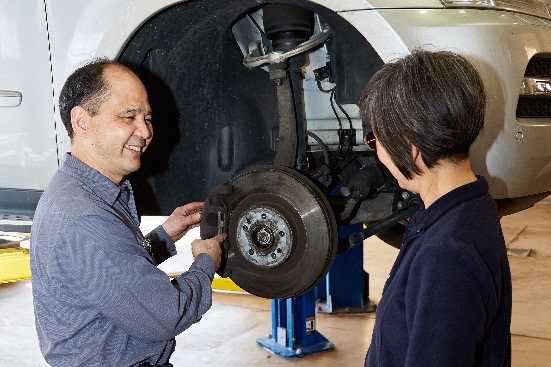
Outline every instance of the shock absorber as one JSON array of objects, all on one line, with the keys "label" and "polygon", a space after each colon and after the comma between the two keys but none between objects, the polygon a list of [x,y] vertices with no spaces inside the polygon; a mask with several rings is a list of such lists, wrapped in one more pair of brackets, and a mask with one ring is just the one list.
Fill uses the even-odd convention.
[{"label": "shock absorber", "polygon": [[[302,79],[302,68],[306,62],[305,54],[300,54],[281,62],[270,65],[270,77],[276,84],[278,99],[279,121],[279,135],[274,164],[297,168],[300,172],[307,169],[306,156],[305,115]],[[263,9],[264,32],[272,43],[273,52],[285,52],[293,49],[308,40],[313,33],[314,25],[314,14],[309,10],[291,5],[283,4],[268,4]]]}]

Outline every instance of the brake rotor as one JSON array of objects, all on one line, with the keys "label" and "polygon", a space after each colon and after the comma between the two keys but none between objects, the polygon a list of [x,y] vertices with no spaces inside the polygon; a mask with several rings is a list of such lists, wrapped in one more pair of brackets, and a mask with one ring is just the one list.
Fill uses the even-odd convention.
[{"label": "brake rotor", "polygon": [[[223,264],[218,271],[220,275],[231,278],[235,283],[248,292],[266,298],[288,298],[300,295],[311,289],[328,271],[334,259],[338,240],[335,220],[331,208],[320,190],[306,177],[291,169],[277,166],[255,168],[239,175],[223,186],[213,190],[205,207],[203,221],[201,225],[201,235],[204,239],[212,234],[215,225],[218,232],[226,230],[229,235],[225,245]],[[214,215],[213,207],[217,208]]]}]

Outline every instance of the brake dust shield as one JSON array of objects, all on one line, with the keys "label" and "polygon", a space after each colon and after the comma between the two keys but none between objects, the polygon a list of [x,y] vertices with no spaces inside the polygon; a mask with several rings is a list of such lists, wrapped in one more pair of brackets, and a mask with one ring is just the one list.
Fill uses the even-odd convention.
[{"label": "brake dust shield", "polygon": [[222,264],[218,271],[219,275],[230,278],[239,286],[251,294],[266,298],[287,298],[299,296],[312,288],[328,271],[335,257],[338,239],[335,219],[327,201],[319,189],[309,180],[299,173],[289,168],[277,166],[265,166],[251,169],[237,176],[227,183],[217,186],[211,193],[205,204],[201,226],[201,239],[209,238],[221,232],[228,233],[228,239],[224,244]]}]

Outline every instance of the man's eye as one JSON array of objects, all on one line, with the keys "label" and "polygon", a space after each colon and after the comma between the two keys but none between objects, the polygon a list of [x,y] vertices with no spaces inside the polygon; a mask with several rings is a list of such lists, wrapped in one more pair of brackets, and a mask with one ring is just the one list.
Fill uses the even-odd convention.
[{"label": "man's eye", "polygon": [[151,124],[152,122],[152,118],[148,117],[147,118],[146,116],[145,121],[147,124]]}]

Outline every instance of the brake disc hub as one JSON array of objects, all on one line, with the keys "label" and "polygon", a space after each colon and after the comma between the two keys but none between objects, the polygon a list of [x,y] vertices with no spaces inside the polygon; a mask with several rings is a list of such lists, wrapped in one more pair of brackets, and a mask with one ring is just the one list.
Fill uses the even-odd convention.
[{"label": "brake disc hub", "polygon": [[266,206],[261,207],[256,207],[242,213],[237,220],[237,225],[236,246],[244,258],[251,263],[261,267],[270,268],[280,266],[288,257],[292,248],[293,236],[289,225],[283,215],[276,210]]}]

